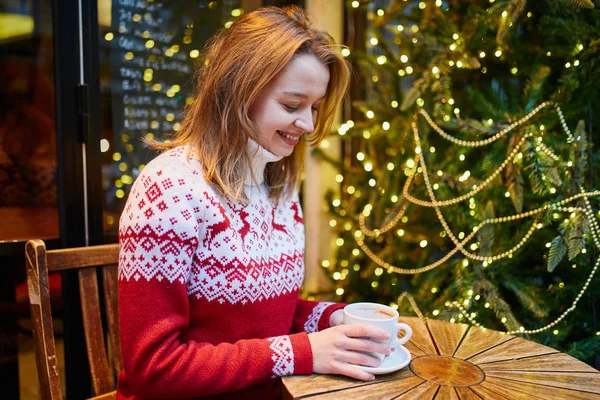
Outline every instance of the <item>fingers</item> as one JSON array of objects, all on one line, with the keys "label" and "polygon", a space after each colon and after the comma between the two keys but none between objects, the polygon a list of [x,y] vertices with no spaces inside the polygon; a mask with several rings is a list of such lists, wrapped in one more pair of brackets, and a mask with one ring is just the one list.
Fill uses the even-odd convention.
[{"label": "fingers", "polygon": [[372,326],[366,325],[342,325],[344,328],[344,333],[349,337],[367,337],[372,339],[381,340],[390,340],[390,334],[383,329]]},{"label": "fingers", "polygon": [[365,381],[372,381],[376,378],[374,375],[367,372],[361,370],[349,364],[341,362],[336,365],[339,374],[347,376],[358,380]]},{"label": "fingers", "polygon": [[375,368],[380,366],[382,361],[378,358],[372,355],[366,353],[351,351],[349,351],[344,353],[343,359],[340,361],[346,361],[344,362]]},{"label": "fingers", "polygon": [[391,354],[392,350],[385,344],[380,343],[365,339],[361,339],[349,338],[348,342],[345,348],[351,350],[363,352],[379,353],[387,356]]}]

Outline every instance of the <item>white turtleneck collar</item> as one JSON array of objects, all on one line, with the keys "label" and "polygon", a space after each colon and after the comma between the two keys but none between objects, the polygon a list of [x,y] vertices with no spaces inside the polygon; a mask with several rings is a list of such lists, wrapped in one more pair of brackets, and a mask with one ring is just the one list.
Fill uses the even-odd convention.
[{"label": "white turtleneck collar", "polygon": [[284,157],[275,155],[266,149],[251,138],[248,138],[248,149],[251,162],[251,171],[247,171],[245,177],[245,186],[260,186],[264,181],[265,170],[267,163],[276,162],[282,159]]}]

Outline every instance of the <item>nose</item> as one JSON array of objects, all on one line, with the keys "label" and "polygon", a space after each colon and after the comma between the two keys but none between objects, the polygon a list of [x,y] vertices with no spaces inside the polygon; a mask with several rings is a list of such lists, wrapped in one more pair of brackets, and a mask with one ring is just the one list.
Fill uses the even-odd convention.
[{"label": "nose", "polygon": [[309,133],[314,131],[314,126],[316,117],[313,113],[311,107],[307,110],[302,112],[294,122],[294,126],[300,129],[305,133]]}]

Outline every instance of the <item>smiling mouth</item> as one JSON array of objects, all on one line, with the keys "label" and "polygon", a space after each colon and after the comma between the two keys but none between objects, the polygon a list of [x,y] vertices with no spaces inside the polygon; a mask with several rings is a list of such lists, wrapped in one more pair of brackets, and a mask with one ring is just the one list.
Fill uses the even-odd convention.
[{"label": "smiling mouth", "polygon": [[277,130],[277,133],[281,136],[287,139],[292,140],[298,142],[300,138],[299,136],[295,136],[289,135],[281,131]]}]

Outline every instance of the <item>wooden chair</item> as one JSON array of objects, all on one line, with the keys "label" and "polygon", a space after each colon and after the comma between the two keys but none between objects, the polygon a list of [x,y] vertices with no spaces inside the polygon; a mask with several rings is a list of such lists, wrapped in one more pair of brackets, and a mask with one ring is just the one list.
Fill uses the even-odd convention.
[{"label": "wooden chair", "polygon": [[[48,284],[48,274],[53,271],[74,270],[78,271],[84,332],[93,387],[97,399],[114,399],[116,395],[113,382],[115,377],[123,368],[119,335],[117,299],[117,284],[118,244],[104,245],[46,251],[45,243],[40,240],[29,240],[25,249],[29,298],[33,330],[38,377],[42,399],[63,399],[62,394],[57,362]],[[105,314],[107,319],[108,332],[104,332],[102,320],[101,304],[97,274],[101,270]],[[110,358],[105,343],[110,345]],[[108,365],[112,362],[112,370]]]}]

